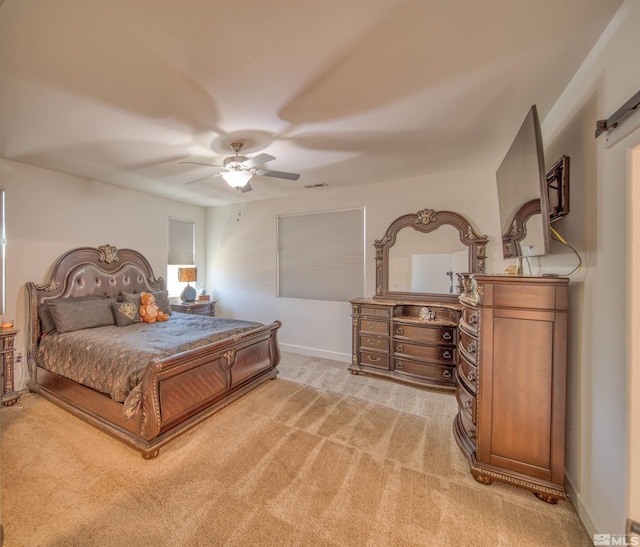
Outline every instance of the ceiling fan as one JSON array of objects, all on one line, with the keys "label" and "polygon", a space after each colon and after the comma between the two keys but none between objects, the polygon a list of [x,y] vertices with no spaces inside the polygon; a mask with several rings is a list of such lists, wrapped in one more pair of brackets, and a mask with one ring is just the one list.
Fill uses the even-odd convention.
[{"label": "ceiling fan", "polygon": [[182,161],[179,163],[201,165],[223,168],[223,172],[213,174],[190,181],[184,184],[189,184],[212,177],[221,176],[230,186],[239,190],[244,193],[252,190],[249,181],[253,175],[272,177],[295,181],[299,179],[300,174],[276,171],[259,168],[263,164],[276,159],[275,157],[265,153],[260,154],[252,158],[249,158],[239,155],[244,145],[242,142],[232,142],[231,147],[236,155],[225,158],[222,165],[188,161]]}]

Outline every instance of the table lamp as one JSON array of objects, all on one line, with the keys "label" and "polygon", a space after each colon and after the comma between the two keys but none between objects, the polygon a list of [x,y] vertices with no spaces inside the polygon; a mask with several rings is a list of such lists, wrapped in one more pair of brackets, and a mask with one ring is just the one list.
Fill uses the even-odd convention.
[{"label": "table lamp", "polygon": [[195,301],[196,295],[196,289],[188,284],[188,283],[197,281],[197,268],[193,267],[186,268],[178,268],[178,278],[180,282],[187,282],[187,286],[183,290],[181,294],[181,298],[182,302],[190,303]]}]

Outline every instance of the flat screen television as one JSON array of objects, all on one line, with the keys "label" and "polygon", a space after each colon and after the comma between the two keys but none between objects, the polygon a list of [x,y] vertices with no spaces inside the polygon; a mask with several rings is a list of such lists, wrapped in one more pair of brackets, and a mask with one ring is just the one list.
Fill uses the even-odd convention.
[{"label": "flat screen television", "polygon": [[515,138],[496,173],[504,259],[508,258],[545,255],[550,253],[550,222],[548,189],[540,125],[536,105],[532,105]]}]

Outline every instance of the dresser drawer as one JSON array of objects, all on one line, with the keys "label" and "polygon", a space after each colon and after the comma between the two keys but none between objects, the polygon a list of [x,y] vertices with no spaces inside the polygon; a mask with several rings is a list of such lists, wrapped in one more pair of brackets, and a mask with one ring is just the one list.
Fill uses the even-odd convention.
[{"label": "dresser drawer", "polygon": [[477,424],[477,414],[476,397],[468,391],[463,383],[458,383],[456,389],[456,398],[459,406],[462,412],[466,413],[467,417],[475,424]]},{"label": "dresser drawer", "polygon": [[398,357],[402,356],[446,364],[455,365],[457,353],[455,347],[451,346],[419,345],[393,339],[393,348],[394,356]]},{"label": "dresser drawer", "polygon": [[461,411],[458,414],[458,418],[466,436],[474,447],[477,447],[477,427],[469,418],[465,412]]},{"label": "dresser drawer", "polygon": [[360,315],[364,316],[373,317],[388,319],[391,317],[391,313],[392,309],[388,307],[361,306],[360,311]]},{"label": "dresser drawer", "polygon": [[407,339],[420,342],[435,344],[448,344],[457,345],[457,328],[453,326],[448,326],[418,325],[399,323],[393,323],[393,337],[399,339]]},{"label": "dresser drawer", "polygon": [[390,345],[390,339],[373,336],[367,336],[365,335],[360,337],[359,347],[362,349],[372,349],[380,351],[388,352]]},{"label": "dresser drawer", "polygon": [[362,333],[371,333],[385,335],[389,335],[389,321],[381,321],[373,319],[361,318],[359,320],[359,331]]},{"label": "dresser drawer", "polygon": [[473,395],[477,394],[477,382],[478,370],[476,366],[468,362],[462,354],[458,366],[458,376],[459,378]]},{"label": "dresser drawer", "polygon": [[409,360],[394,358],[393,365],[393,370],[396,372],[411,375],[441,383],[444,382],[453,384],[454,380],[454,371],[455,367],[441,365],[421,363]]},{"label": "dresser drawer", "polygon": [[387,370],[389,369],[389,354],[376,353],[362,350],[359,353],[359,360],[361,365],[379,368]]},{"label": "dresser drawer", "polygon": [[478,363],[477,362],[477,351],[478,343],[477,339],[473,336],[468,335],[465,331],[460,331],[460,337],[459,350],[467,359],[474,364]]},{"label": "dresser drawer", "polygon": [[461,322],[466,329],[474,333],[477,333],[478,327],[479,311],[475,308],[469,307],[465,305],[463,308],[462,313]]}]

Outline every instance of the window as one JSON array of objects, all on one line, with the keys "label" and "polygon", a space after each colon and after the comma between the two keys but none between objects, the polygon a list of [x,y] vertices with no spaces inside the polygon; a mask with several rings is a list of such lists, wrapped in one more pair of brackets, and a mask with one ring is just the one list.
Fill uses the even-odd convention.
[{"label": "window", "polygon": [[181,220],[170,218],[168,228],[168,255],[167,278],[167,288],[170,295],[179,295],[186,284],[178,282],[178,268],[186,266],[195,266],[195,224],[193,221]]},{"label": "window", "polygon": [[278,297],[333,301],[347,301],[356,297],[364,296],[364,208],[354,208],[341,210],[277,216],[278,282]]}]

